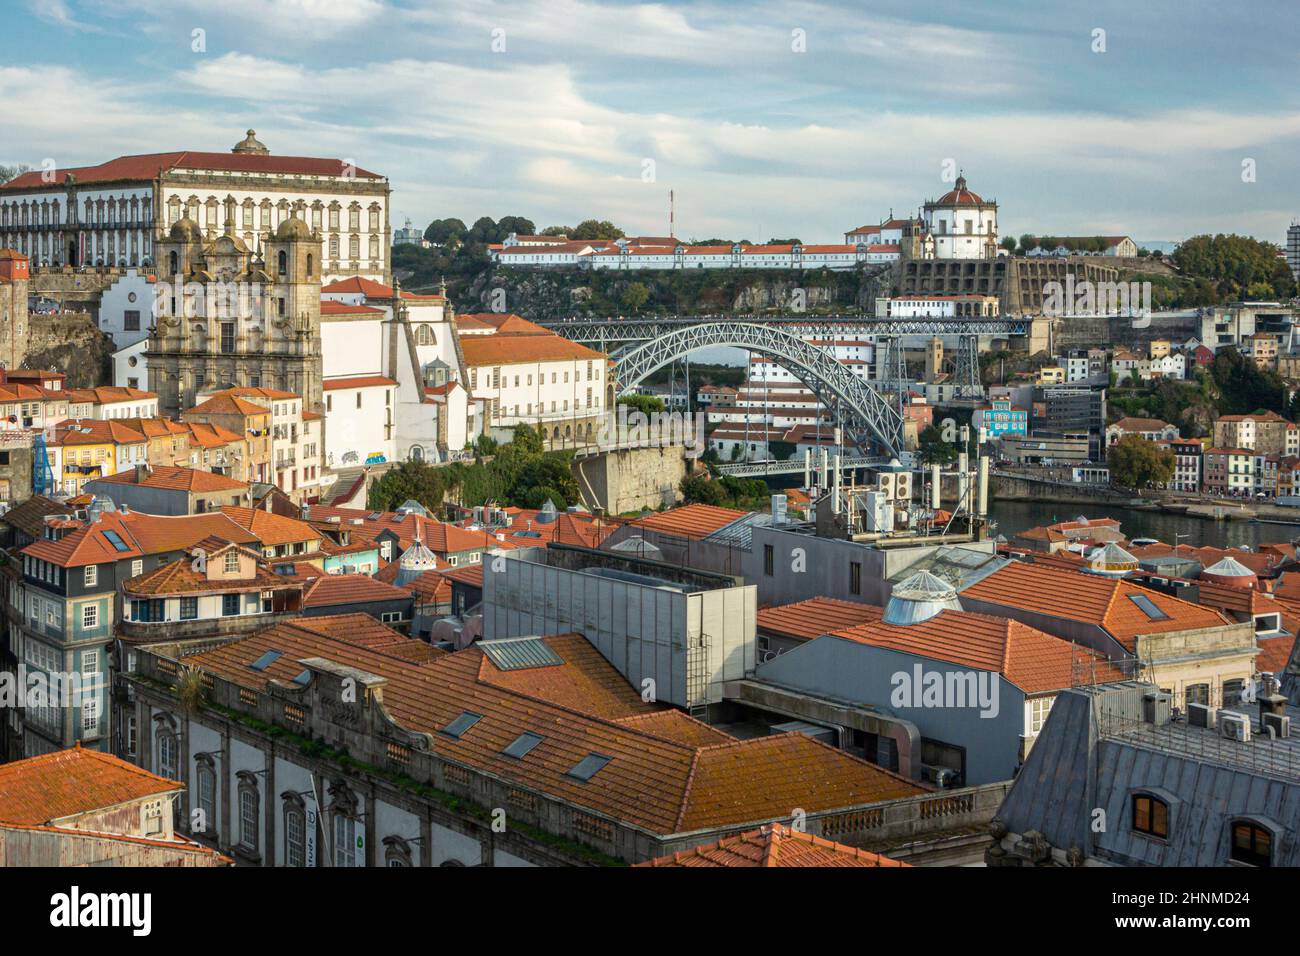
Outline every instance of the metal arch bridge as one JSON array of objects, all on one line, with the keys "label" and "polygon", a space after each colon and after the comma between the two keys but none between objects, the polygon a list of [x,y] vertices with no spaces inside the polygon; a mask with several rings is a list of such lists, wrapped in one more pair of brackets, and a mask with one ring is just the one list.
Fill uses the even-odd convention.
[{"label": "metal arch bridge", "polygon": [[538,320],[537,324],[573,341],[598,347],[609,355],[611,346],[626,347],[634,343],[646,342],[668,332],[697,325],[730,322],[776,327],[797,335],[820,332],[869,334],[887,337],[926,335],[949,336],[1011,337],[1028,335],[1031,323],[1029,319],[1010,317],[980,319],[946,318],[914,318],[881,319],[856,315],[811,316],[803,314],[752,316],[671,316],[616,318],[575,318]]},{"label": "metal arch bridge", "polygon": [[824,406],[834,410],[851,444],[868,454],[875,448],[895,457],[904,453],[903,416],[872,388],[823,350],[772,324],[732,321],[694,322],[667,330],[660,325],[645,343],[619,352],[611,373],[624,394],[658,369],[688,353],[703,348],[725,346],[740,347],[765,354],[794,372]]}]

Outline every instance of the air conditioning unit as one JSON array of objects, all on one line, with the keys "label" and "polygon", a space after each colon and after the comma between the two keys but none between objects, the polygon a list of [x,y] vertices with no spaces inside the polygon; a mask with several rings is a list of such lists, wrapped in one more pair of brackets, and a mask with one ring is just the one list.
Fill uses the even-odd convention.
[{"label": "air conditioning unit", "polygon": [[1188,703],[1187,708],[1187,720],[1189,726],[1211,729],[1217,725],[1217,708],[1209,705],[1197,703]]},{"label": "air conditioning unit", "polygon": [[956,785],[959,775],[958,771],[951,768],[922,765],[922,778],[940,788],[952,787]]},{"label": "air conditioning unit", "polygon": [[878,475],[878,490],[883,493],[890,499],[895,498],[895,473],[889,472],[883,472]]},{"label": "air conditioning unit", "polygon": [[1246,715],[1232,712],[1222,712],[1219,717],[1219,728],[1221,735],[1225,738],[1248,743],[1251,739],[1251,725],[1249,719]]},{"label": "air conditioning unit", "polygon": [[895,475],[895,492],[894,496],[895,500],[910,501],[912,494],[912,474],[909,472],[900,472]]},{"label": "air conditioning unit", "polygon": [[1278,738],[1290,737],[1290,716],[1265,712],[1261,716],[1261,731],[1266,734],[1272,729],[1272,736]]}]

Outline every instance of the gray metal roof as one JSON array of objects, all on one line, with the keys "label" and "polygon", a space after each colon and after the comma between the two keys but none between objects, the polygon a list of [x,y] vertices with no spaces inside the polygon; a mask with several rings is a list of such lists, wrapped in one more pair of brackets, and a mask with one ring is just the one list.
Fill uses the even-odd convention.
[{"label": "gray metal roof", "polygon": [[[1248,820],[1273,831],[1273,866],[1300,866],[1300,737],[1273,740],[1261,735],[1255,707],[1228,708],[1251,717],[1254,733],[1251,742],[1229,741],[1212,728],[1191,727],[1182,721],[1159,727],[1142,722],[1142,697],[1152,686],[1133,682],[1064,692],[1056,698],[1050,716],[997,815],[1014,834],[1037,830],[1057,849],[1080,848],[1092,857],[1123,865],[1221,866],[1228,863],[1233,822]],[[1132,801],[1135,794],[1150,794],[1165,802],[1169,809],[1168,838],[1159,840],[1132,829]],[[1294,726],[1300,733],[1300,710],[1288,708]]]},{"label": "gray metal roof", "polygon": [[746,551],[752,550],[752,536],[754,528],[772,526],[772,515],[768,513],[750,512],[706,536],[703,540],[713,543],[727,545]]},{"label": "gray metal roof", "polygon": [[518,670],[563,664],[564,660],[540,637],[533,636],[503,638],[479,642],[478,646],[494,665],[502,670]]},{"label": "gray metal roof", "polygon": [[954,545],[945,545],[934,550],[887,578],[891,585],[896,585],[919,572],[926,571],[947,582],[960,592],[1009,563],[1009,559],[994,554]]}]

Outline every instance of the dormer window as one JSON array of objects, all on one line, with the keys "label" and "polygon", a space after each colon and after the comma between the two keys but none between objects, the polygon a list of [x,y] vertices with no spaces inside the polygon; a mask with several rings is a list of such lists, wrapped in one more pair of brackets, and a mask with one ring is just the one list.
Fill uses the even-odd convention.
[{"label": "dormer window", "polygon": [[229,574],[238,573],[239,569],[239,554],[233,550],[226,553],[224,560],[224,571]]},{"label": "dormer window", "polygon": [[1167,839],[1169,834],[1169,808],[1167,803],[1159,798],[1149,794],[1135,794],[1132,799],[1132,828],[1136,832],[1161,839]]},{"label": "dormer window", "polygon": [[1259,867],[1270,867],[1272,863],[1272,854],[1273,834],[1271,830],[1251,820],[1237,820],[1232,823],[1231,836],[1230,859],[1237,863]]}]

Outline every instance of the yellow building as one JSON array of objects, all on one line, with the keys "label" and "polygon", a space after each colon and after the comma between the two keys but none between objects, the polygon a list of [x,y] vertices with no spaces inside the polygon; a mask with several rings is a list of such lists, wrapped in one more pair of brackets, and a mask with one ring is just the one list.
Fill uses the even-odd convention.
[{"label": "yellow building", "polygon": [[54,439],[47,443],[47,453],[58,493],[73,496],[80,494],[85,481],[112,475],[148,461],[148,440],[142,432],[119,421],[82,418],[65,420],[56,426]]}]

